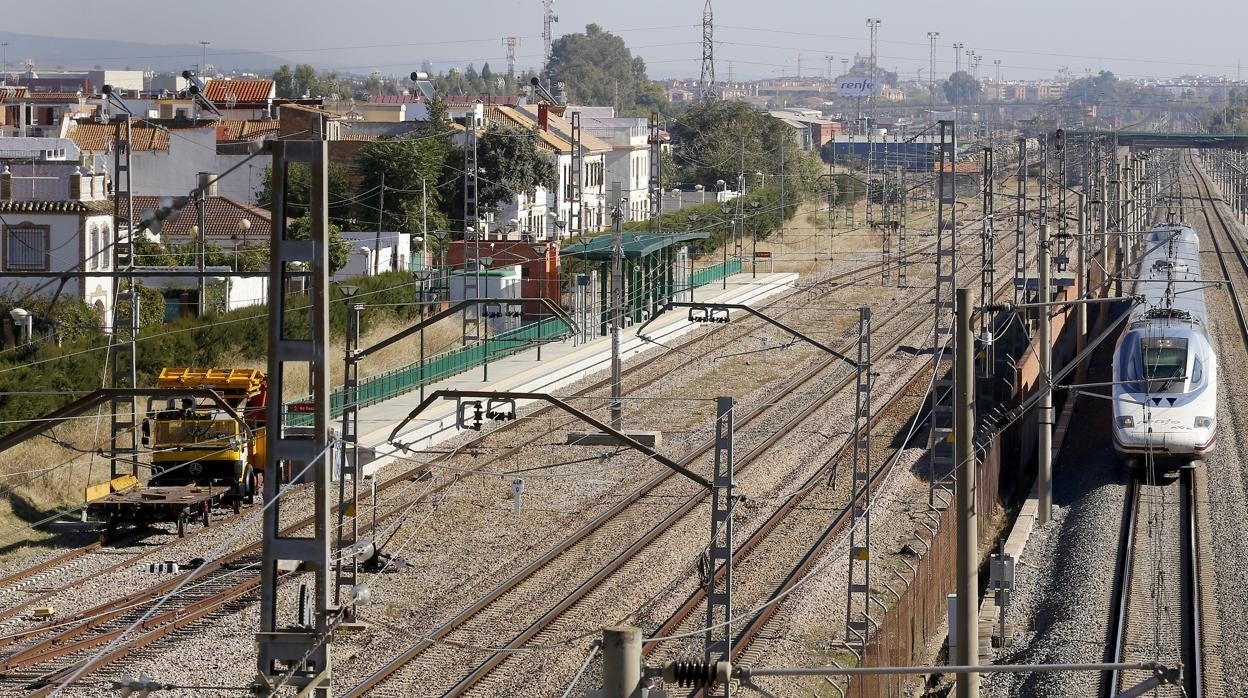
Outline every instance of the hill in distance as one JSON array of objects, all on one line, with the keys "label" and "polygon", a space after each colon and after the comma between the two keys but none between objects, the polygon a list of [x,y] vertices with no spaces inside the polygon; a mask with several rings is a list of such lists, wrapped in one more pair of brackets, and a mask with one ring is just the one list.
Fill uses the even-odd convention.
[{"label": "hill in distance", "polygon": [[[201,62],[201,46],[195,43],[171,44],[140,43],[127,41],[40,36],[0,31],[0,42],[9,42],[4,51],[6,66],[10,72],[23,71],[27,60],[33,60],[35,72],[63,69],[125,69],[179,72],[197,65]],[[256,51],[209,46],[207,53],[207,63],[224,72],[243,71],[267,73],[292,60]]]}]

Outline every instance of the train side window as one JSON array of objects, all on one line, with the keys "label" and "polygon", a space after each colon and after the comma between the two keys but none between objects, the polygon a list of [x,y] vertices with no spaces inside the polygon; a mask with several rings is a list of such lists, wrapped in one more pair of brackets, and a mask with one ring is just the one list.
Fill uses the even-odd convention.
[{"label": "train side window", "polygon": [[1140,392],[1144,391],[1139,338],[1132,334],[1124,338],[1119,349],[1117,360],[1118,374],[1114,379],[1121,383],[1124,390],[1131,392]]}]

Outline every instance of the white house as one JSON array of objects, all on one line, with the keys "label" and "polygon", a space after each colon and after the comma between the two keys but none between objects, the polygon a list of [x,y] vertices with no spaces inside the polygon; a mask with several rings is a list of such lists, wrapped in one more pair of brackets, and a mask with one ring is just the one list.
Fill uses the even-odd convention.
[{"label": "white house", "polygon": [[[606,175],[607,184],[620,183],[621,193],[628,201],[625,220],[634,221],[648,218],[650,202],[649,185],[651,160],[649,142],[649,120],[643,118],[602,117],[581,113],[581,123],[584,130],[610,145],[611,150],[605,153]],[[569,110],[580,110],[578,106]]]},{"label": "white house", "polygon": [[[244,153],[218,153],[218,130],[229,125],[214,122],[199,127],[171,129],[136,125],[131,135],[131,191],[135,194],[157,196],[185,196],[197,186],[197,175],[201,172],[222,173],[249,156]],[[84,158],[89,165],[102,167],[113,175],[115,127],[111,124],[66,120],[62,128],[64,137],[71,139],[83,153]],[[258,158],[217,181],[216,189],[221,195],[243,201],[253,200],[255,189],[261,185],[266,160]]]},{"label": "white house", "polygon": [[[48,297],[60,294],[78,298],[93,308],[105,329],[112,326],[115,284],[109,276],[70,277],[63,287],[56,278],[18,277],[20,272],[93,271],[108,272],[113,270],[113,247],[116,239],[106,174],[83,173],[73,162],[31,162],[24,165],[9,165],[0,170],[0,255],[0,291],[20,303],[22,298],[34,296]],[[27,186],[35,180],[38,186]]]},{"label": "white house", "polygon": [[348,262],[333,275],[333,281],[337,281],[391,271],[405,271],[410,268],[411,250],[411,236],[407,233],[393,232],[345,231],[341,234],[351,248]]}]

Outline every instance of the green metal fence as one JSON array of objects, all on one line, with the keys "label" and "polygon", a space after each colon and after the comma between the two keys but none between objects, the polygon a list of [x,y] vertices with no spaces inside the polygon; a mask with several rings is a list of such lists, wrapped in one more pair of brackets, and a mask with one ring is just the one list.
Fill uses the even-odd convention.
[{"label": "green metal fence", "polygon": [[721,279],[727,276],[741,272],[742,266],[742,260],[736,259],[708,267],[694,270],[691,276],[691,285],[696,288]]},{"label": "green metal fence", "polygon": [[[486,355],[486,342],[480,342],[425,358],[423,365],[419,362],[371,376],[360,381],[358,407],[363,408],[418,389],[422,384],[427,385],[483,365]],[[561,318],[553,317],[542,321],[504,331],[488,338],[488,357],[491,362],[529,348],[536,342],[558,339],[567,333],[568,327]],[[730,261],[695,270],[691,276],[692,286],[699,287],[740,272],[742,268],[741,260]],[[306,396],[286,404],[286,424],[294,426],[311,425],[313,415],[288,411],[290,404],[310,402],[311,396]],[[330,397],[331,417],[340,417],[346,396],[342,386],[337,386]]]},{"label": "green metal fence", "polygon": [[[358,403],[360,409],[418,389],[422,383],[426,385],[469,370],[483,364],[487,342],[479,342],[469,346],[440,353],[426,358],[423,365],[419,362],[368,377],[360,381]],[[488,338],[488,356],[492,362],[528,348],[535,342],[554,340],[567,333],[567,324],[558,316],[543,321],[504,331]],[[330,403],[331,417],[339,417],[342,412],[346,393],[341,385],[331,393]],[[310,414],[290,412],[287,402],[286,423],[293,426],[309,425],[313,422]],[[298,403],[311,401],[310,395],[291,402]]]}]

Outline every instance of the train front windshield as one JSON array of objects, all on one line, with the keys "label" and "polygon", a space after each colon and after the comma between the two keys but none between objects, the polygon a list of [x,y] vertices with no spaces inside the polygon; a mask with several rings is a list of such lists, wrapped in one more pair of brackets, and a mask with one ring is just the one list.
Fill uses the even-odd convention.
[{"label": "train front windshield", "polygon": [[1123,342],[1118,359],[1120,374],[1117,380],[1123,383],[1125,389],[1131,392],[1148,392],[1155,393],[1182,392],[1187,379],[1186,370],[1188,359],[1188,341],[1184,338],[1152,338],[1133,335]]}]

